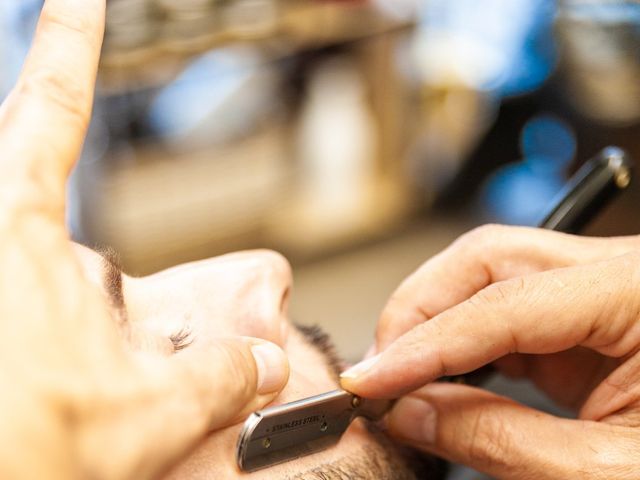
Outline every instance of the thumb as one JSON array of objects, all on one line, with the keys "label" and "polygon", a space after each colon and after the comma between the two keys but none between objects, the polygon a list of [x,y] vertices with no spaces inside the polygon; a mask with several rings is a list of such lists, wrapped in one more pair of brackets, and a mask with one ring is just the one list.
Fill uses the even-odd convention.
[{"label": "thumb", "polygon": [[208,429],[216,430],[231,424],[273,400],[286,385],[289,375],[289,366],[285,353],[279,346],[267,341],[246,337],[229,339],[218,339],[207,345],[195,345],[178,353],[169,359],[170,367],[166,380],[170,386],[182,392],[183,400],[200,411]]},{"label": "thumb", "polygon": [[123,375],[114,381],[113,391],[106,392],[91,406],[93,411],[106,410],[107,426],[95,421],[98,428],[87,428],[79,444],[89,456],[104,451],[104,445],[110,445],[110,454],[115,457],[128,458],[130,462],[109,462],[107,456],[101,470],[102,478],[155,478],[179,461],[211,431],[220,429],[243,420],[249,412],[259,409],[276,397],[288,380],[289,368],[285,353],[276,345],[260,339],[241,337],[217,339],[210,343],[196,343],[168,358],[145,354],[139,357],[138,367],[131,376]]},{"label": "thumb", "polygon": [[[227,339],[217,339],[209,344],[194,344],[169,358],[154,359],[150,365],[146,364],[139,382],[147,386],[142,409],[137,410],[135,425],[130,427],[128,448],[137,451],[141,457],[149,459],[146,469],[151,469],[150,476],[172,465],[181,458],[209,432],[221,429],[244,420],[250,412],[260,409],[275,398],[284,387],[289,377],[289,366],[284,351],[274,344],[263,340],[245,337],[236,337]],[[161,360],[159,367],[155,360]],[[134,422],[127,421],[127,426]]]},{"label": "thumb", "polygon": [[557,418],[529,408],[488,392],[463,385],[432,384],[399,400],[387,419],[391,434],[422,450],[471,467],[497,478],[549,480],[563,478],[599,479],[604,478],[633,478],[634,469],[637,475],[638,462],[623,452],[633,452],[637,445],[631,445],[632,438],[625,428],[600,423]]}]

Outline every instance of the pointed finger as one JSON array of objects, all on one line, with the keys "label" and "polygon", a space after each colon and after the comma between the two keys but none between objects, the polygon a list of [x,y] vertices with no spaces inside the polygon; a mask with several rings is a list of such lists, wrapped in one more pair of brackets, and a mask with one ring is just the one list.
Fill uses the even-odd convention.
[{"label": "pointed finger", "polygon": [[104,29],[105,0],[47,0],[44,5],[33,44],[19,80],[0,113],[0,145],[1,154],[0,167],[4,177],[33,185],[44,193],[43,203],[55,203],[56,207],[63,206],[65,181],[81,150],[91,113],[96,75]]}]

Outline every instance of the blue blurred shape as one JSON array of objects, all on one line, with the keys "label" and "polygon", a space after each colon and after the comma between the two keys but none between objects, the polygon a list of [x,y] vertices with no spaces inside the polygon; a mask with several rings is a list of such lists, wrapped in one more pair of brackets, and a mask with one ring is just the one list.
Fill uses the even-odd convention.
[{"label": "blue blurred shape", "polygon": [[[192,62],[173,83],[167,86],[158,94],[149,111],[149,122],[155,133],[162,137],[180,137],[190,132],[228,100],[256,70],[256,57],[247,50],[219,49],[201,56]],[[222,121],[240,120],[227,118]]]},{"label": "blue blurred shape", "polygon": [[505,166],[494,173],[487,182],[482,193],[482,203],[491,220],[503,223],[521,225],[536,225],[545,213],[556,194],[560,191],[564,183],[564,172],[575,155],[576,147],[575,135],[569,125],[558,118],[550,115],[541,115],[530,120],[522,130],[521,139],[522,161]]},{"label": "blue blurred shape", "polygon": [[[552,32],[556,8],[556,0],[484,0],[480,2],[473,0],[431,0],[424,3],[423,26],[423,44],[425,50],[448,49],[448,55],[434,55],[430,52],[425,55],[431,58],[449,58],[455,65],[454,69],[463,76],[467,84],[480,90],[490,91],[499,97],[519,95],[535,90],[549,77],[556,64],[557,54]],[[426,69],[432,72],[443,69],[443,65],[427,65]]]},{"label": "blue blurred shape", "polygon": [[540,115],[527,122],[522,131],[520,145],[524,161],[530,164],[534,170],[539,170],[543,172],[554,173],[562,172],[573,159],[576,149],[576,142],[574,134],[570,127],[563,120],[551,115]]},{"label": "blue blurred shape", "polygon": [[544,214],[554,197],[562,187],[563,183],[560,178],[542,174],[533,170],[528,163],[511,164],[498,170],[485,187],[484,198],[485,206],[491,220],[501,223],[517,225],[527,225],[532,226],[536,224]]},{"label": "blue blurred shape", "polygon": [[564,15],[569,15],[571,19],[576,20],[596,22],[602,24],[618,24],[625,23],[640,24],[640,4],[636,1],[611,1],[607,2],[575,1],[566,3],[564,10]]}]

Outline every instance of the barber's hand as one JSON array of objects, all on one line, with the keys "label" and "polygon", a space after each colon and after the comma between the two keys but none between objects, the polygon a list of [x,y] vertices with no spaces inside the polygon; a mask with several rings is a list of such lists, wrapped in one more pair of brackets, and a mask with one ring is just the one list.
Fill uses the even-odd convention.
[{"label": "barber's hand", "polygon": [[221,428],[272,400],[289,377],[285,354],[275,345],[258,339],[234,338],[198,348],[198,343],[170,357],[132,351],[125,343],[102,293],[84,277],[64,224],[66,179],[80,152],[91,111],[95,79],[104,26],[105,0],[46,0],[35,42],[18,84],[0,110],[0,389],[0,479],[43,478],[143,479],[157,476],[177,461],[209,430]]},{"label": "barber's hand", "polygon": [[[389,429],[395,435],[420,449],[479,469],[499,478],[520,479],[598,478],[635,480],[640,473],[640,286],[640,237],[592,239],[527,228],[488,226],[469,233],[420,268],[399,287],[384,310],[377,333],[377,350],[382,353],[344,373],[342,386],[365,397],[402,397],[389,416]],[[523,406],[502,397],[465,385],[427,384],[441,376],[465,373],[492,362],[510,376],[527,376],[554,399],[579,411],[578,420],[559,419]]]}]

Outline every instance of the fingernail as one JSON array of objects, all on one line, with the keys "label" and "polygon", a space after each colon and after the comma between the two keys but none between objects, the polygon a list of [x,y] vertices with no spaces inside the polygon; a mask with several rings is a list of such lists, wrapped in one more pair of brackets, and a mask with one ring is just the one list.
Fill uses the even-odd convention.
[{"label": "fingernail", "polygon": [[380,353],[355,365],[343,372],[339,377],[349,379],[354,379],[363,375],[367,371],[371,369],[380,359]]},{"label": "fingernail", "polygon": [[412,397],[407,397],[398,401],[391,412],[388,417],[388,429],[395,435],[410,441],[425,444],[434,444],[436,439],[437,411],[429,402]]},{"label": "fingernail", "polygon": [[256,345],[251,348],[257,367],[258,376],[257,387],[258,394],[266,394],[275,392],[281,390],[287,381],[289,372],[287,359],[282,349],[271,343],[265,343]]}]

